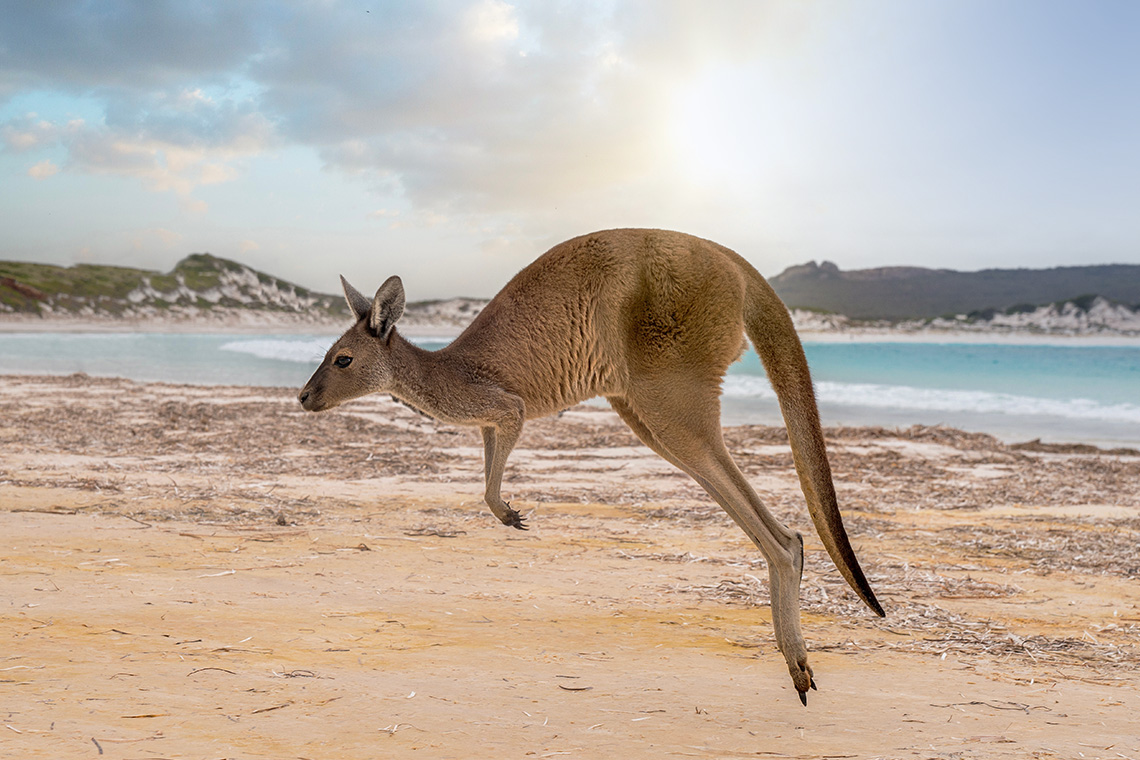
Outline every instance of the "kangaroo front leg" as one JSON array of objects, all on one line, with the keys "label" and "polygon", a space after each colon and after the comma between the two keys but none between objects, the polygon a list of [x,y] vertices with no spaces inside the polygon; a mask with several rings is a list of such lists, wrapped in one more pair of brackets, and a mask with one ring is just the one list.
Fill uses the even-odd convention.
[{"label": "kangaroo front leg", "polygon": [[495,516],[505,525],[522,530],[528,529],[521,515],[501,498],[501,482],[507,459],[521,432],[521,419],[516,426],[485,426],[481,428],[484,442],[485,488],[485,501]]}]

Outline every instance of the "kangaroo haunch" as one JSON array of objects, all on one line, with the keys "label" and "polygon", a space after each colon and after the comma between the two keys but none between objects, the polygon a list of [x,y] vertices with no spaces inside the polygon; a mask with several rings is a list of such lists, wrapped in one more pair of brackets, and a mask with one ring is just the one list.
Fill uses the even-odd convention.
[{"label": "kangaroo haunch", "polygon": [[298,397],[305,410],[322,411],[367,393],[385,392],[442,421],[481,428],[485,454],[485,499],[494,515],[506,525],[525,530],[524,520],[500,496],[502,473],[526,420],[545,416],[587,399],[602,395],[647,446],[695,479],[761,549],[769,567],[774,634],[804,705],[808,688],[815,688],[799,621],[799,590],[803,565],[802,535],[781,524],[765,507],[724,446],[720,424],[721,383],[728,366],[742,354],[745,334],[758,352],[779,401],[808,510],[823,543],[844,578],[874,612],[884,614],[859,565],[844,528],[837,503],[807,361],[787,309],[761,275],[738,254],[712,242],[672,231],[623,229],[584,235],[556,246],[518,273],[453,343],[433,353],[412,345],[394,329],[406,302],[400,278],[391,276],[370,300],[342,279],[346,298],[357,322],[335,343]]}]

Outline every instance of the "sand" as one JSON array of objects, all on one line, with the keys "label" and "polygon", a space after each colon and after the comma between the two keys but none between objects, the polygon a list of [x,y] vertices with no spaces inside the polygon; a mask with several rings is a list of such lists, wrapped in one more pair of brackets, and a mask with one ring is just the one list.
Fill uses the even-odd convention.
[{"label": "sand", "polygon": [[765,565],[740,531],[691,482],[638,444],[610,411],[583,406],[529,426],[507,470],[504,494],[528,516],[529,532],[506,529],[481,505],[481,452],[477,433],[436,423],[378,396],[318,416],[301,413],[289,389],[180,387],[74,376],[0,378],[0,756],[27,758],[602,758],[1140,758],[1140,552],[1140,456],[1048,446],[1022,449],[944,428],[827,430],[845,523],[889,617],[878,620],[847,591],[810,529],[781,429],[732,427],[725,438],[762,498],[807,537],[803,624],[820,690],[802,708],[771,635]]}]

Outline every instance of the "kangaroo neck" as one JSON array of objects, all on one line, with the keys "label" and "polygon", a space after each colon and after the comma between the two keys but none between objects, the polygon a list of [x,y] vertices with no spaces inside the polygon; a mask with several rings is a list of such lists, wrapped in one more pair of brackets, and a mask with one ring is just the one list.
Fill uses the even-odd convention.
[{"label": "kangaroo neck", "polygon": [[393,329],[390,339],[390,358],[393,377],[389,391],[395,398],[432,417],[443,420],[453,420],[455,415],[448,402],[454,399],[457,377],[454,369],[436,353],[414,345]]}]

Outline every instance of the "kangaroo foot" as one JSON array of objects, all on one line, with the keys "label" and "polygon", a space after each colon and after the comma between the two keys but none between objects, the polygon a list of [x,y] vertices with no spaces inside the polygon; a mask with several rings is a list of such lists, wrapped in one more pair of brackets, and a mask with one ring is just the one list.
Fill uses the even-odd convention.
[{"label": "kangaroo foot", "polygon": [[806,708],[807,704],[807,689],[817,690],[817,686],[813,676],[812,670],[805,658],[795,663],[789,663],[789,669],[794,684],[797,690],[800,701]]},{"label": "kangaroo foot", "polygon": [[509,502],[503,502],[498,510],[493,510],[496,516],[504,525],[521,530],[529,530],[524,519],[517,510],[511,508]]}]

